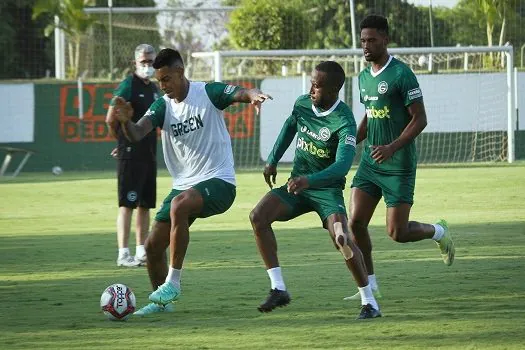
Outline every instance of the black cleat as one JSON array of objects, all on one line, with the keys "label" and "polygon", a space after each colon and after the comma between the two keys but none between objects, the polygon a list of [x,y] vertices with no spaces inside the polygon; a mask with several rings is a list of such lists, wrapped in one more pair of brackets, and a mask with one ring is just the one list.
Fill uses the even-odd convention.
[{"label": "black cleat", "polygon": [[291,300],[290,296],[288,292],[276,289],[270,289],[270,293],[265,302],[261,304],[257,309],[261,312],[270,312],[274,309],[278,307],[282,307],[288,305]]},{"label": "black cleat", "polygon": [[368,319],[380,317],[382,316],[380,311],[373,308],[371,304],[365,304],[367,305],[362,305],[361,311],[358,317],[357,318],[358,320],[363,319]]}]

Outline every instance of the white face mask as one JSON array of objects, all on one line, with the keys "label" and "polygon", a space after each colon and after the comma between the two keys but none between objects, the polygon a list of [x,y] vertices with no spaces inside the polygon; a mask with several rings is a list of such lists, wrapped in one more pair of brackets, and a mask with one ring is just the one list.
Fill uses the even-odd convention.
[{"label": "white face mask", "polygon": [[137,72],[140,77],[144,79],[148,79],[152,77],[154,74],[154,68],[151,66],[140,66],[139,68],[138,66]]}]

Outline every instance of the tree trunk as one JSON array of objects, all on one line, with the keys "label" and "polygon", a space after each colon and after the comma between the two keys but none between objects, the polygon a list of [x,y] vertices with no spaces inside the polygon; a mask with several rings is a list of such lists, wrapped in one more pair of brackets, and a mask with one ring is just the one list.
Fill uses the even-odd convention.
[{"label": "tree trunk", "polygon": [[80,73],[79,61],[80,55],[80,44],[81,38],[79,37],[77,37],[75,41],[76,50],[75,53],[75,59],[76,76],[77,78]]},{"label": "tree trunk", "polygon": [[[486,34],[487,32],[487,44],[490,48],[493,44],[493,38],[494,24],[487,21]],[[493,52],[490,52],[489,54],[490,60],[489,64],[491,65],[489,66],[493,66],[494,60]]]},{"label": "tree trunk", "polygon": [[68,37],[68,56],[69,66],[67,70],[66,69],[66,74],[69,78],[75,76],[74,53],[74,49],[72,41],[72,37]]}]

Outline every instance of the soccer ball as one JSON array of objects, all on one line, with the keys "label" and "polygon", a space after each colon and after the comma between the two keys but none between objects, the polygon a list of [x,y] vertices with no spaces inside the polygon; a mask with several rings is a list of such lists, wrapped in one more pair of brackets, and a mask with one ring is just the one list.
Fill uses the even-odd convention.
[{"label": "soccer ball", "polygon": [[119,321],[124,321],[135,311],[136,301],[133,291],[127,286],[123,284],[113,284],[105,289],[101,296],[100,305],[103,312],[110,320]]},{"label": "soccer ball", "polygon": [[52,173],[57,176],[62,174],[63,172],[62,168],[59,166],[54,166],[52,169]]},{"label": "soccer ball", "polygon": [[418,60],[419,67],[420,66],[425,66],[423,65],[427,64],[427,57],[425,55],[421,55]]}]

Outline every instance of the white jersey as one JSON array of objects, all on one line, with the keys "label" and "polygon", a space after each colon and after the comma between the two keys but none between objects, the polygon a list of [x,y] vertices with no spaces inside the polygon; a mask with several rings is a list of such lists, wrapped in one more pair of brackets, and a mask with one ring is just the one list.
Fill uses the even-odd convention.
[{"label": "white jersey", "polygon": [[234,161],[230,137],[226,127],[222,110],[232,103],[233,96],[238,87],[219,83],[190,82],[188,94],[182,102],[177,103],[165,95],[153,104],[145,115],[149,117],[155,127],[162,127],[161,134],[163,153],[166,166],[173,179],[173,189],[184,190],[211,178],[218,178],[235,185]]}]

